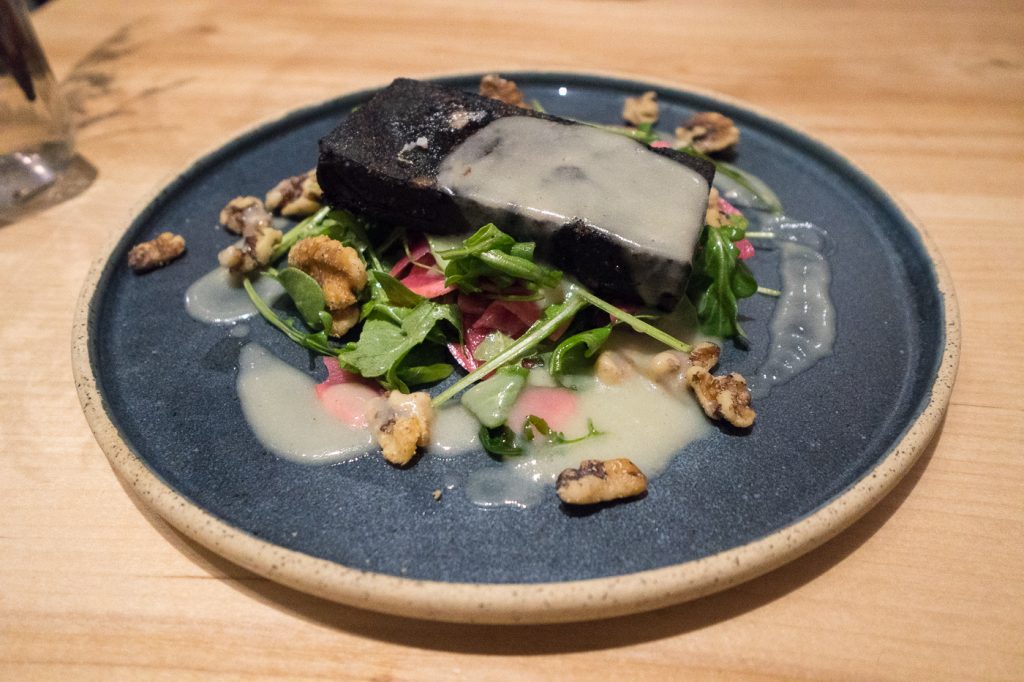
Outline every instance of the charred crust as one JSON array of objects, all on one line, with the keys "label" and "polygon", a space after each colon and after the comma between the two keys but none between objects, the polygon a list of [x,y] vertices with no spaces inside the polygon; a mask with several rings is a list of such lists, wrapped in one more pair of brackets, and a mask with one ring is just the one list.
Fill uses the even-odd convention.
[{"label": "charred crust", "polygon": [[[527,116],[566,125],[582,124],[440,85],[399,78],[346,118],[336,129],[321,139],[317,174],[326,204],[359,212],[379,221],[431,233],[450,234],[470,232],[491,221],[518,239],[537,241],[539,256],[572,275],[601,296],[629,304],[641,303],[671,311],[679,301],[691,268],[689,263],[660,254],[637,253],[631,243],[621,242],[582,220],[573,221],[537,240],[535,225],[514,211],[460,204],[454,196],[436,183],[438,169],[454,148],[496,119],[512,116]],[[697,172],[710,184],[714,174],[714,163],[670,149],[659,148],[651,150]],[[403,155],[401,151],[424,137],[415,154]]]}]

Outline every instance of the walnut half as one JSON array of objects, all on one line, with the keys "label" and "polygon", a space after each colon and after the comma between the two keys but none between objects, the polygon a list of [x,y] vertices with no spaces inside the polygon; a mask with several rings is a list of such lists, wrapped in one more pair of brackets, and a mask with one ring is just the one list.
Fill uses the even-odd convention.
[{"label": "walnut half", "polygon": [[241,234],[243,239],[241,245],[231,245],[222,250],[218,255],[219,263],[235,274],[246,274],[269,264],[275,246],[282,240],[282,232],[272,227],[270,214],[266,210],[262,201],[255,197],[236,197],[225,206],[220,215],[221,223],[230,231]]},{"label": "walnut half", "polygon": [[686,380],[694,392],[706,415],[713,419],[724,419],[734,426],[741,428],[751,427],[756,417],[756,413],[751,407],[751,396],[744,377],[735,372],[722,376],[714,376],[704,367],[695,364],[686,371]]},{"label": "walnut half", "polygon": [[627,458],[620,458],[609,460],[583,460],[578,468],[562,470],[556,481],[556,491],[560,499],[567,504],[576,505],[585,505],[611,501],[640,495],[647,490],[647,478],[639,468]]},{"label": "walnut half", "polygon": [[697,151],[708,154],[722,151],[734,146],[739,142],[740,132],[731,119],[718,112],[700,112],[693,115],[679,127],[675,131],[677,142],[680,146],[692,145]]},{"label": "walnut half", "polygon": [[312,169],[306,173],[284,179],[266,194],[266,208],[283,216],[300,217],[311,215],[321,208],[322,192],[316,177],[316,170]]},{"label": "walnut half", "polygon": [[303,271],[315,279],[323,291],[325,305],[333,320],[331,336],[342,336],[358,323],[359,315],[357,295],[366,286],[368,278],[365,266],[354,249],[324,235],[299,240],[289,252],[289,265]]},{"label": "walnut half", "polygon": [[135,271],[141,273],[162,267],[178,257],[185,251],[185,241],[183,237],[169,232],[163,232],[153,239],[136,245],[128,253],[128,264]]}]

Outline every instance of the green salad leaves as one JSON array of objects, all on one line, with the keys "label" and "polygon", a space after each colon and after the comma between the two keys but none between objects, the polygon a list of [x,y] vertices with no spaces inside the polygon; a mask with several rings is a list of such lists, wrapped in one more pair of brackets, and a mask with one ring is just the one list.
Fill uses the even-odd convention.
[{"label": "green salad leaves", "polygon": [[700,238],[700,244],[693,262],[693,270],[688,286],[688,295],[696,309],[702,332],[725,338],[736,337],[742,339],[746,338],[738,320],[738,300],[751,296],[757,292],[757,283],[749,269],[739,257],[739,251],[734,243],[744,238],[748,221],[740,216],[733,216],[729,224],[719,227],[705,226]]}]

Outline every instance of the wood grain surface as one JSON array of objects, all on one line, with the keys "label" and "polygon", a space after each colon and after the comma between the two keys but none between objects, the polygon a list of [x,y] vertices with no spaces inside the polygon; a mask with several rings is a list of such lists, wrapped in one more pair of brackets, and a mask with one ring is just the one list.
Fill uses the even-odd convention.
[{"label": "wood grain surface", "polygon": [[[0,678],[320,677],[366,679],[715,678],[1024,679],[1024,323],[1024,191],[1024,2],[793,1],[788,3],[589,0],[310,2],[53,0],[32,18],[76,114],[79,152],[99,171],[95,184],[68,203],[0,228],[0,277],[5,293],[0,332]],[[193,544],[139,506],[115,477],[83,419],[72,381],[69,352],[72,314],[86,270],[149,195],[192,160],[249,126],[304,104],[405,76],[529,68],[599,72],[707,88],[745,100],[809,131],[848,155],[904,201],[926,226],[946,258],[960,298],[964,354],[950,409],[938,438],[892,495],[840,537],[780,570],[716,596],[648,614],[578,625],[533,627],[453,626],[386,617],[321,601],[256,577]]]}]

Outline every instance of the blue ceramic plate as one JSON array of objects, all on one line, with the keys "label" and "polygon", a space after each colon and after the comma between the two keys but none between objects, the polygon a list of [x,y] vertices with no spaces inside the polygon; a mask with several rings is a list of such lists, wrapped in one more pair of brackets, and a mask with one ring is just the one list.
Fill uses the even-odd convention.
[{"label": "blue ceramic plate", "polygon": [[[705,594],[764,572],[812,548],[848,525],[890,489],[927,444],[948,400],[957,357],[956,305],[948,278],[926,238],[887,194],[843,157],[807,136],[747,107],[711,96],[642,83],[579,74],[513,74],[529,98],[536,98],[554,115],[617,124],[624,96],[657,89],[666,126],[698,110],[718,110],[733,118],[743,133],[737,165],[759,176],[776,190],[789,215],[825,226],[835,244],[830,260],[838,334],[833,353],[758,404],[758,423],[746,436],[718,432],[687,447],[653,483],[646,498],[585,516],[567,515],[554,500],[528,509],[476,507],[459,487],[480,458],[424,459],[409,471],[396,470],[374,455],[334,466],[302,466],[266,453],[244,423],[234,387],[240,339],[188,317],[182,301],[187,287],[214,266],[216,254],[229,240],[216,226],[219,210],[232,196],[260,192],[315,165],[317,140],[373,93],[361,92],[304,109],[245,134],[194,164],[150,202],[94,271],[83,291],[74,355],[83,406],[101,445],[117,470],[153,508],[188,535],[263,575],[322,596],[371,609],[446,620],[505,622],[593,618],[652,608]],[[169,229],[185,235],[189,253],[174,265],[136,277],[125,265],[129,246]],[[766,355],[771,299],[757,296],[742,305],[752,349],[727,348],[723,367],[750,374]],[[248,340],[257,341],[294,366],[322,373],[319,363],[257,318]],[[779,277],[770,258],[751,262],[761,283],[775,287]],[[479,76],[442,79],[472,91]],[[429,493],[446,482],[456,484],[438,504]]]}]

